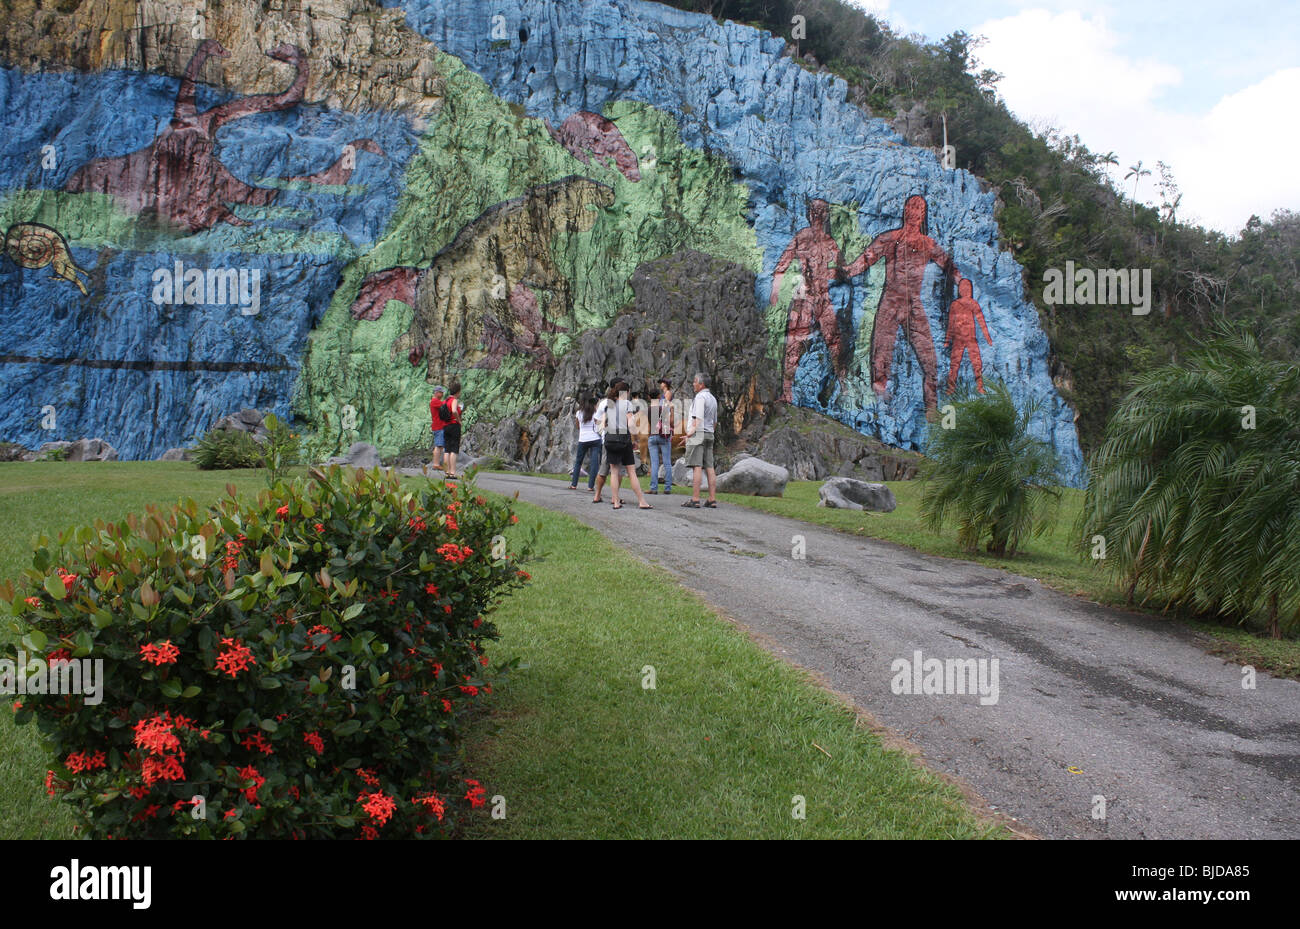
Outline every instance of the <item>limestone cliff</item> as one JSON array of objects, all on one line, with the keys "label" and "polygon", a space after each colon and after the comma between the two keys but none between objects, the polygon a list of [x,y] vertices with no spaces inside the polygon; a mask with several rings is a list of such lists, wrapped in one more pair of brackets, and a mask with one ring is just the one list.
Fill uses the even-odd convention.
[{"label": "limestone cliff", "polygon": [[497,421],[563,394],[566,359],[634,302],[633,272],[663,256],[697,253],[749,274],[750,344],[713,364],[724,380],[762,360],[772,375],[738,395],[739,417],[783,398],[894,446],[921,448],[930,412],[959,384],[1001,378],[1020,403],[1037,407],[1034,429],[1063,455],[1063,479],[1079,482],[1083,469],[1071,411],[1052,385],[1038,316],[1023,298],[1020,266],[998,244],[991,193],[848,102],[843,82],[804,70],[770,34],[639,0],[387,0],[19,0],[0,10],[0,228],[7,232],[0,264],[0,376],[12,400],[0,412],[0,438],[35,445],[50,439],[103,436],[128,457],[147,457],[194,439],[219,416],[250,405],[295,415],[305,429],[335,433],[340,419],[354,415],[357,435],[391,452],[425,440],[429,385],[460,377],[472,420]]}]

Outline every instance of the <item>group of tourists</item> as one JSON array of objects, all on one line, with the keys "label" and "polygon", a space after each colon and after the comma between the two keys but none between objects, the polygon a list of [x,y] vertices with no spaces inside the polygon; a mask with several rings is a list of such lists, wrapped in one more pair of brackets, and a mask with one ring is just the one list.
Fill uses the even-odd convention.
[{"label": "group of tourists", "polygon": [[[718,408],[705,373],[695,373],[692,384],[694,395],[688,410],[674,400],[671,380],[662,377],[657,383],[658,395],[650,402],[630,392],[628,383],[620,377],[611,382],[602,399],[590,394],[581,398],[575,417],[578,428],[577,450],[569,489],[576,490],[585,461],[588,490],[593,492],[592,503],[602,503],[606,479],[610,482],[613,509],[621,509],[620,487],[624,479],[632,488],[640,509],[653,509],[638,481],[636,445],[644,441],[650,464],[650,495],[660,495],[660,474],[663,470],[663,494],[672,494],[672,443],[675,435],[685,436],[685,464],[693,470],[692,497],[680,504],[686,508],[717,507],[714,447]],[[446,478],[456,478],[457,458],[460,452],[463,406],[460,381],[453,381],[449,387],[436,386],[429,406],[434,440],[432,468],[445,471]],[[707,476],[708,498],[702,502],[701,489]]]},{"label": "group of tourists", "polygon": [[[629,395],[629,385],[621,378],[611,382],[605,396],[598,401],[593,394],[582,398],[575,416],[578,428],[578,445],[569,488],[576,491],[583,464],[587,463],[588,489],[593,492],[592,504],[601,503],[606,477],[610,480],[613,509],[621,509],[620,486],[624,474],[638,501],[638,509],[654,509],[645,499],[636,472],[635,446],[644,439],[650,462],[650,495],[659,495],[661,467],[663,471],[663,494],[672,493],[672,442],[674,435],[685,434],[686,465],[694,469],[692,498],[682,503],[682,507],[717,507],[713,447],[717,421],[717,403],[710,390],[708,375],[698,372],[693,379],[694,398],[687,413],[679,417],[670,379],[662,378],[657,382],[658,395],[649,403],[637,395]],[[700,497],[703,476],[707,475],[708,499],[702,503]]]}]

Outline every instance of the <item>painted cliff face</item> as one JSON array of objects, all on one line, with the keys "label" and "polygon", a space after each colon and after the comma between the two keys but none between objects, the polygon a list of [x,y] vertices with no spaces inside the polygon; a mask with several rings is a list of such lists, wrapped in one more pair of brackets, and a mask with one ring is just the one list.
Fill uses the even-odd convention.
[{"label": "painted cliff face", "polygon": [[598,210],[614,203],[614,191],[607,186],[585,178],[573,177],[529,189],[524,195],[495,205],[464,227],[427,268],[393,268],[374,273],[364,281],[351,312],[357,320],[378,320],[390,299],[405,303],[416,309],[412,326],[393,343],[393,356],[405,355],[412,365],[424,361],[429,382],[444,380],[464,369],[496,370],[508,354],[525,356],[532,370],[552,369],[556,361],[542,335],[568,330],[542,314],[537,293],[547,293],[549,304],[566,309],[571,304],[570,283],[556,266],[550,247],[559,229],[581,233],[595,224]]},{"label": "painted cliff face", "polygon": [[[289,109],[301,103],[308,80],[308,65],[302,48],[284,43],[267,52],[268,57],[293,66],[295,74],[290,86],[281,93],[243,97],[200,112],[196,105],[197,78],[208,59],[229,57],[221,43],[211,39],[202,42],[190,61],[180,85],[170,125],[149,145],[125,156],[96,159],[77,170],[64,187],[71,193],[108,193],[130,213],[151,215],[188,233],[207,229],[222,221],[239,227],[251,224],[231,211],[234,206],[266,207],[277,200],[280,190],[253,186],[237,179],[219,158],[215,133],[225,125],[253,115]],[[285,181],[321,184],[346,184],[355,166],[356,152],[365,151],[381,155],[383,151],[372,139],[358,139],[351,142],[333,165],[315,174],[289,178]]]},{"label": "painted cliff face", "polygon": [[[121,0],[122,17],[141,31],[135,46],[97,36],[92,17],[35,44],[40,71],[13,60],[0,70],[0,120],[8,156],[0,164],[0,229],[16,231],[0,263],[0,377],[16,404],[0,410],[0,436],[26,443],[103,433],[128,457],[150,456],[193,439],[217,417],[250,405],[297,413],[308,431],[347,402],[358,410],[361,436],[390,452],[425,440],[429,381],[463,377],[477,416],[510,416],[548,394],[550,372],[594,330],[606,330],[632,298],[629,282],[639,265],[689,248],[733,263],[755,274],[753,336],[782,374],[781,395],[895,446],[921,446],[935,406],[962,383],[995,377],[1009,384],[1018,405],[1040,407],[1030,428],[1063,455],[1067,480],[1082,474],[1072,412],[1052,386],[1044,337],[1015,261],[999,249],[993,195],[846,102],[843,83],[799,68],[778,36],[637,0],[607,0],[595,16],[582,0],[385,0],[329,0],[292,10],[233,0],[212,11],[213,41],[194,42],[132,0]],[[151,277],[180,263],[183,276],[239,273],[262,282],[259,314],[211,301],[156,302]],[[38,427],[42,405],[65,408],[76,435],[47,436]],[[202,79],[220,61],[221,88]],[[164,52],[146,64],[137,48]]]}]

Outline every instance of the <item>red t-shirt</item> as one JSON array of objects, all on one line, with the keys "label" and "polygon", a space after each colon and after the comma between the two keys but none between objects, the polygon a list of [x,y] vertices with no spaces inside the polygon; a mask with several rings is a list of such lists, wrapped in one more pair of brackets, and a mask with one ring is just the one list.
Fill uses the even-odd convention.
[{"label": "red t-shirt", "polygon": [[[451,396],[446,399],[442,412],[444,425],[460,424],[460,405],[458,400],[455,396]],[[456,403],[453,411],[452,403]]]},{"label": "red t-shirt", "polygon": [[443,408],[445,401],[434,396],[430,402],[430,406],[432,425],[432,430],[436,432],[443,428],[444,424],[442,417]]}]

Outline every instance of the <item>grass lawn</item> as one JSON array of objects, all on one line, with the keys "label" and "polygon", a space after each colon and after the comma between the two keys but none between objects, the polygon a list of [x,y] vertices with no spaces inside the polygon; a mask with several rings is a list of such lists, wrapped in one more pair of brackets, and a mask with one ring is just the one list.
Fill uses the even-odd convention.
[{"label": "grass lawn", "polygon": [[[466,747],[470,768],[488,792],[506,797],[505,820],[478,819],[470,829],[474,836],[519,838],[788,837],[968,838],[1009,836],[1007,830],[976,818],[955,789],[880,742],[847,707],[797,671],[777,661],[663,573],[643,564],[571,518],[520,504],[521,522],[540,522],[545,559],[530,567],[535,581],[506,602],[497,616],[503,639],[489,650],[498,663],[517,655],[525,665],[496,689],[490,711]],[[184,498],[215,500],[230,482],[246,493],[264,486],[261,471],[201,473],[189,463],[0,464],[0,505],[9,529],[0,540],[0,577],[13,577],[29,563],[31,536]],[[0,838],[70,836],[71,819],[43,794],[44,767],[34,728],[16,729],[8,713],[0,713],[0,737],[8,749],[0,761]],[[655,667],[656,689],[643,689],[643,667]],[[795,795],[805,798],[806,820],[792,818]]]},{"label": "grass lawn", "polygon": [[[1074,525],[1083,503],[1083,491],[1065,488],[1054,522],[1045,535],[1031,539],[1023,552],[1008,560],[981,553],[968,554],[957,544],[955,527],[936,534],[923,527],[920,516],[921,486],[919,481],[886,482],[895,495],[898,508],[888,514],[817,507],[820,481],[791,481],[780,499],[719,493],[719,500],[853,534],[898,543],[929,554],[965,560],[1035,578],[1049,587],[1099,603],[1125,608],[1126,591],[1092,561],[1082,560],[1072,547]],[[1171,616],[1170,621],[1183,623],[1213,638],[1212,652],[1243,664],[1250,664],[1278,675],[1300,680],[1300,639],[1274,640],[1253,634],[1250,630]],[[675,485],[674,493],[690,493]]]}]

